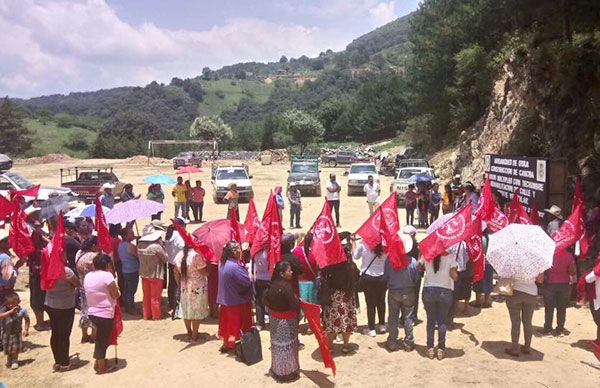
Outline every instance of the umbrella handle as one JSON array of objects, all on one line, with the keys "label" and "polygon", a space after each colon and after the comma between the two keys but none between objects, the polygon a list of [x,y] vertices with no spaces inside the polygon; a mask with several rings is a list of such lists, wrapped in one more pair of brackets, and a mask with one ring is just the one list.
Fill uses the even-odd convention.
[{"label": "umbrella handle", "polygon": [[140,235],[139,232],[137,221],[138,220],[134,220],[134,224],[136,229],[136,234],[139,236]]}]

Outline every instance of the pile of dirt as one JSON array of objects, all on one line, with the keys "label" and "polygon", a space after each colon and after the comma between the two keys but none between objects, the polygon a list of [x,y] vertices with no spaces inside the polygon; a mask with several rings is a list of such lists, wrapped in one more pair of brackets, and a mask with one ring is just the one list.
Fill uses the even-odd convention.
[{"label": "pile of dirt", "polygon": [[48,154],[43,156],[21,159],[16,159],[16,163],[24,165],[29,165],[44,164],[60,162],[69,161],[74,159],[68,155],[64,154]]},{"label": "pile of dirt", "polygon": [[[124,160],[129,164],[144,165],[148,164],[148,157],[143,155],[136,155]],[[151,157],[150,160],[150,164],[156,165],[157,164],[170,164],[172,160],[168,159],[155,157]]]},{"label": "pile of dirt", "polygon": [[272,159],[273,162],[277,162],[288,161],[289,159],[289,154],[287,150],[288,149],[272,149],[268,150],[262,151],[256,155],[256,160],[261,160],[262,155],[271,155]]}]

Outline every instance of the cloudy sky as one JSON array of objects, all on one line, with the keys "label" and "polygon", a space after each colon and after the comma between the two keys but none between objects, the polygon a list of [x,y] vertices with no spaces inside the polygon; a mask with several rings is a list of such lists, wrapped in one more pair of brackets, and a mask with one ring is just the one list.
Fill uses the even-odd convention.
[{"label": "cloudy sky", "polygon": [[198,75],[205,65],[213,68],[244,61],[275,61],[283,54],[289,57],[314,56],[327,49],[341,50],[353,39],[417,8],[419,0],[278,0],[69,0],[0,0],[0,96],[27,97],[75,91],[85,91],[128,85],[144,85],[154,80],[168,83],[173,76],[185,78]]}]

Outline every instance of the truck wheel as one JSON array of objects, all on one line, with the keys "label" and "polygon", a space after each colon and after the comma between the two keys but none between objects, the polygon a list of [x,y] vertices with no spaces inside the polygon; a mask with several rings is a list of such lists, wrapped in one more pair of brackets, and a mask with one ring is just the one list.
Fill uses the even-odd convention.
[{"label": "truck wheel", "polygon": [[328,166],[331,167],[336,167],[337,165],[337,161],[332,159],[333,160],[329,160],[328,162]]},{"label": "truck wheel", "polygon": [[322,194],[321,187],[318,187],[315,192],[315,196],[317,197],[321,197]]}]

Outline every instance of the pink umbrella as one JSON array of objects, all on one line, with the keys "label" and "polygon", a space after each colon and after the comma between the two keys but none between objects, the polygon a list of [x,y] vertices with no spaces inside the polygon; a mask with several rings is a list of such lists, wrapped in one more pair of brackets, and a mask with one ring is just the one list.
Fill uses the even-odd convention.
[{"label": "pink umbrella", "polygon": [[193,173],[202,172],[203,170],[195,166],[182,166],[184,167],[179,167],[176,172],[176,174],[182,174],[189,173],[187,174]]},{"label": "pink umbrella", "polygon": [[[222,255],[223,249],[226,243],[232,240],[231,231],[231,221],[226,219],[220,219],[218,220],[210,221],[201,226],[193,232],[193,235],[200,241],[208,246],[214,253],[214,260],[218,261]],[[242,229],[243,225],[240,225],[240,229]],[[245,235],[242,232],[241,235]]]},{"label": "pink umbrella", "polygon": [[116,204],[113,209],[106,213],[106,221],[111,224],[116,224],[133,221],[144,218],[157,214],[165,209],[165,205],[157,202],[141,198],[139,199],[134,199]]}]

